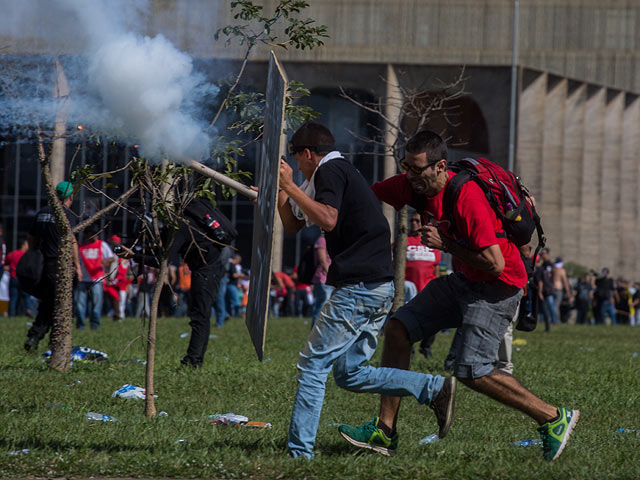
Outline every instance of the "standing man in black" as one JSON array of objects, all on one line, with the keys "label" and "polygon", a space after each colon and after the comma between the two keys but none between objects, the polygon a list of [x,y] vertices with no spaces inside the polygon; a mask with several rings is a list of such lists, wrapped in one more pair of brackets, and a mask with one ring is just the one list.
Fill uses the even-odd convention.
[{"label": "standing man in black", "polygon": [[[181,361],[182,365],[197,368],[202,366],[207,348],[210,332],[210,319],[212,307],[217,295],[221,280],[225,272],[225,266],[221,261],[221,251],[224,246],[232,242],[237,236],[237,232],[229,220],[217,209],[212,207],[209,201],[202,199],[193,199],[184,210],[184,216],[174,233],[169,258],[176,254],[181,256],[191,271],[191,284],[189,310],[190,324],[192,331],[186,355]],[[134,260],[138,263],[157,267],[159,256],[142,252],[134,252],[124,246],[117,254]],[[169,232],[166,227],[161,234],[166,237]]]},{"label": "standing man in black", "polygon": [[[41,280],[37,287],[37,295],[40,301],[36,318],[32,326],[27,333],[27,340],[24,345],[26,351],[37,350],[38,344],[51,328],[53,321],[53,311],[56,293],[57,277],[57,264],[60,234],[56,225],[53,210],[48,204],[37,213],[27,239],[30,249],[37,249],[41,251],[44,259],[44,265]],[[72,182],[62,181],[56,186],[56,195],[62,203],[64,212],[72,228],[76,224],[76,220],[70,209],[74,199]],[[74,236],[73,243],[73,259],[76,278],[81,278],[81,269],[78,252],[78,246]]]}]

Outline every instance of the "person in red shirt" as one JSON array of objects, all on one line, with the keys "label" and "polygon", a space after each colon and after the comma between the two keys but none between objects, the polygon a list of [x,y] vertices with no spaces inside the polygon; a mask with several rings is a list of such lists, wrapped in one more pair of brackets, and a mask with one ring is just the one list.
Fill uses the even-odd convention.
[{"label": "person in red shirt", "polygon": [[[439,276],[439,266],[442,256],[440,250],[432,249],[422,244],[421,233],[422,221],[419,213],[415,211],[410,215],[409,224],[409,230],[407,238],[406,260],[405,273],[405,302],[409,302],[413,298],[426,286],[428,282]],[[431,357],[431,346],[435,339],[435,334],[421,340],[420,351],[426,358]]]},{"label": "person in red shirt", "polygon": [[[503,228],[478,184],[472,181],[465,183],[453,210],[453,218],[447,218],[443,211],[443,194],[449,179],[455,174],[447,169],[447,147],[441,137],[432,131],[421,131],[406,143],[406,156],[399,164],[408,172],[374,184],[373,189],[377,196],[397,209],[411,203],[414,194],[424,195],[424,210],[422,215],[426,222],[421,242],[428,247],[450,252],[454,259],[455,273],[433,279],[415,298],[392,314],[386,326],[381,366],[409,370],[412,344],[444,328],[458,328],[455,337],[457,346],[454,376],[446,378],[431,406],[436,413],[441,438],[447,434],[453,419],[457,379],[470,388],[524,413],[537,422],[543,443],[543,458],[548,461],[555,460],[561,453],[579,417],[579,411],[554,406],[537,397],[512,376],[496,369],[494,365],[499,345],[517,309],[527,277],[518,248],[503,235]],[[396,424],[400,402],[400,397],[382,396],[379,417],[375,423],[361,427],[341,426],[338,431],[352,444],[375,450],[397,446]],[[452,219],[456,226],[455,232],[450,229]]]},{"label": "person in red shirt", "polygon": [[[108,267],[108,273],[105,274],[103,290],[107,297],[111,299],[112,303],[114,321],[119,321],[124,319],[126,315],[127,291],[128,285],[132,283],[128,276],[130,265],[130,260],[125,258],[114,258],[114,261]],[[112,235],[109,239],[109,245],[112,250],[118,246],[122,246],[122,241],[120,237],[116,235]]]},{"label": "person in red shirt", "polygon": [[16,268],[18,263],[28,248],[28,243],[25,238],[21,243],[19,248],[7,254],[4,263],[5,270],[9,271],[10,279],[9,287],[10,293],[9,316],[14,317],[20,310],[20,302],[27,316],[32,316],[31,303],[31,297],[25,292],[20,289],[19,283],[16,274]]}]

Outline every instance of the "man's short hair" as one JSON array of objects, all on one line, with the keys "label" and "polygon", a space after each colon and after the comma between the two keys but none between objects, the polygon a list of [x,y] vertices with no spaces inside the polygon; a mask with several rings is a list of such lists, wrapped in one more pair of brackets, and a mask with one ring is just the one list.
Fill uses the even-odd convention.
[{"label": "man's short hair", "polygon": [[434,162],[443,159],[447,160],[447,148],[446,143],[439,135],[432,131],[428,130],[422,130],[411,137],[408,141],[405,148],[407,153],[416,154],[426,153],[428,162]]},{"label": "man's short hair", "polygon": [[313,122],[309,122],[302,125],[293,135],[291,139],[291,145],[294,147],[316,147],[315,151],[318,153],[327,153],[330,151],[335,149],[335,140],[331,132],[328,128],[321,124]]}]

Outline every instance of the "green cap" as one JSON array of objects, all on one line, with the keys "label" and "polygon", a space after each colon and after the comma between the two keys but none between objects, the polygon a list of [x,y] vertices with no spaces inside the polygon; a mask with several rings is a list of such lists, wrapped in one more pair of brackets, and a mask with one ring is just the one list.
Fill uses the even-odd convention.
[{"label": "green cap", "polygon": [[56,193],[58,197],[62,200],[70,196],[73,192],[73,185],[71,182],[67,181],[62,181],[57,185],[56,189]]}]

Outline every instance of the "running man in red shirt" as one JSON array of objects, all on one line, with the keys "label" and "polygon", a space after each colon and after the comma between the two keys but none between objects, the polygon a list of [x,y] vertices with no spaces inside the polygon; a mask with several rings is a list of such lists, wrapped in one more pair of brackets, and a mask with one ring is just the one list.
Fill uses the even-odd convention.
[{"label": "running man in red shirt", "polygon": [[[423,217],[427,223],[421,241],[428,247],[450,252],[454,258],[456,272],[433,280],[410,302],[397,310],[386,325],[382,366],[409,370],[412,344],[444,328],[456,328],[456,359],[453,376],[446,379],[439,395],[430,405],[436,413],[441,438],[447,434],[453,419],[457,379],[468,387],[526,414],[537,422],[543,442],[543,456],[546,461],[555,460],[561,453],[579,417],[579,411],[550,405],[529,391],[514,377],[495,368],[494,364],[499,345],[517,309],[527,277],[518,248],[503,235],[503,228],[479,186],[473,180],[464,184],[453,210],[453,220],[443,214],[443,195],[446,185],[454,173],[447,170],[447,147],[439,135],[423,130],[410,139],[406,146],[406,157],[399,163],[408,173],[394,176],[373,186],[376,195],[397,209],[411,203],[414,192],[425,197]],[[397,447],[396,424],[400,402],[400,397],[382,396],[379,417],[361,427],[340,426],[339,431],[351,444],[381,452],[393,452]],[[451,220],[455,221],[455,231],[450,230]]]}]

